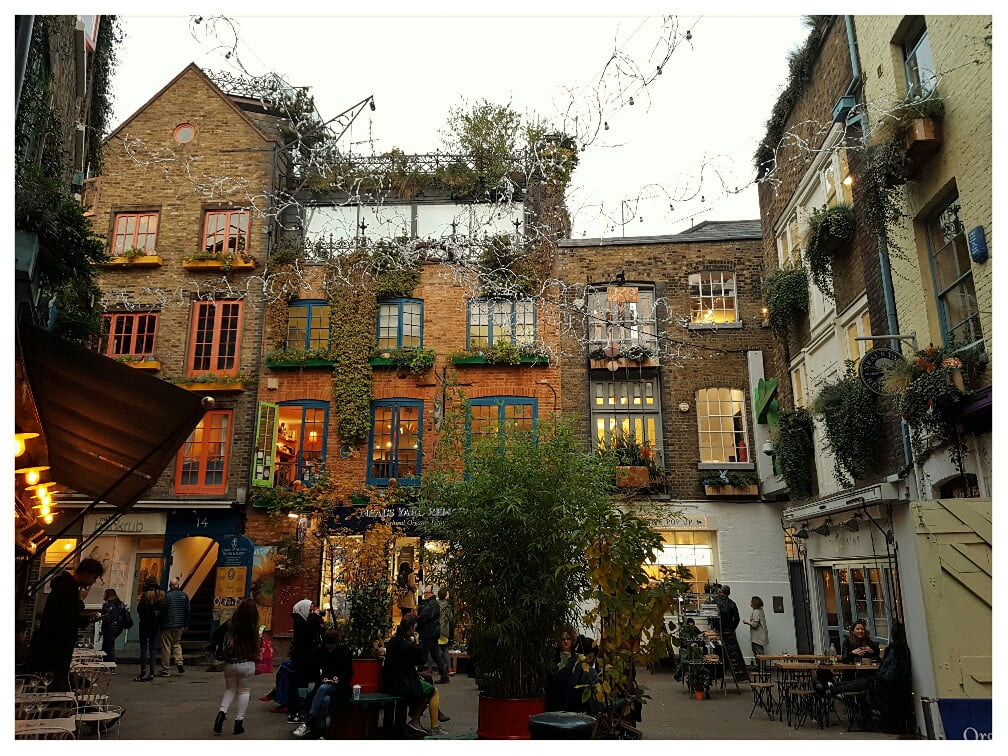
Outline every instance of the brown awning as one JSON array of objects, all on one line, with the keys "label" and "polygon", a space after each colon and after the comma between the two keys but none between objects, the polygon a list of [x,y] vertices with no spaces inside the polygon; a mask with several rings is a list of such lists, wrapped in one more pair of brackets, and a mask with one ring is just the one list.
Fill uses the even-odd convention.
[{"label": "brown awning", "polygon": [[[109,358],[66,341],[36,326],[21,322],[18,327],[18,352],[47,448],[50,479],[121,509],[135,503],[156,481],[204,414],[203,397]],[[16,412],[31,411],[30,407],[18,406]]]}]

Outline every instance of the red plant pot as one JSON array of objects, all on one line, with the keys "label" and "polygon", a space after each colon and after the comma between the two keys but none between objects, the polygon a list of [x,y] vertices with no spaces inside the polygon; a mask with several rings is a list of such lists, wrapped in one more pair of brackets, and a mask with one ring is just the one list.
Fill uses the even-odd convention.
[{"label": "red plant pot", "polygon": [[520,699],[497,698],[479,695],[477,736],[481,739],[507,740],[512,739],[530,739],[528,720],[530,716],[545,712],[545,698]]},{"label": "red plant pot", "polygon": [[361,693],[376,693],[380,692],[381,668],[381,661],[378,659],[353,659],[352,663],[353,669],[353,677],[352,681],[354,685],[361,684]]}]

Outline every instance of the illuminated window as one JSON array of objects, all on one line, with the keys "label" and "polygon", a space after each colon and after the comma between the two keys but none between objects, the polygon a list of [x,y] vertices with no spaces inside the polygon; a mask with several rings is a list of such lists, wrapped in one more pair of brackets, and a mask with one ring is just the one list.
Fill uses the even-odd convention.
[{"label": "illuminated window", "polygon": [[330,330],[330,305],[323,300],[298,300],[290,304],[288,308],[288,328],[286,345],[288,349],[317,349],[324,350],[329,348]]},{"label": "illuminated window", "polygon": [[376,335],[379,348],[418,348],[422,346],[423,301],[414,299],[398,299],[379,303]]},{"label": "illuminated window", "polygon": [[657,563],[644,563],[644,570],[651,579],[660,579],[662,566],[672,568],[681,565],[689,569],[692,576],[689,590],[693,595],[692,600],[688,600],[684,608],[695,609],[705,598],[704,587],[714,581],[716,573],[716,534],[711,531],[676,530],[664,532],[662,549],[657,554]]},{"label": "illuminated window", "polygon": [[663,454],[661,440],[661,411],[656,378],[638,380],[592,380],[591,385],[591,416],[597,445],[609,447],[619,438],[630,438],[652,451],[659,466]]},{"label": "illuminated window", "polygon": [[537,399],[527,397],[495,396],[469,400],[467,411],[467,426],[469,442],[496,437],[506,437],[509,431],[534,431],[537,418]]},{"label": "illuminated window", "polygon": [[733,272],[716,271],[689,274],[688,279],[691,312],[690,317],[691,324],[710,324],[733,323],[738,321],[736,291],[736,279]]},{"label": "illuminated window", "polygon": [[741,389],[718,387],[697,390],[696,403],[698,418],[700,458],[701,463],[723,463],[750,462],[746,427],[744,393]]},{"label": "illuminated window", "polygon": [[56,564],[66,557],[66,555],[74,550],[77,545],[77,539],[73,538],[62,538],[54,541],[49,545],[44,553],[43,558],[46,565]]},{"label": "illuminated window", "polygon": [[212,410],[205,413],[202,419],[180,450],[178,455],[175,480],[175,492],[179,494],[223,494],[226,490],[227,477],[226,475],[230,443],[232,414],[232,410]]},{"label": "illuminated window", "polygon": [[239,365],[238,352],[242,315],[242,302],[234,300],[212,300],[193,303],[191,331],[188,362],[188,371],[190,375],[211,372],[220,375],[237,375]]},{"label": "illuminated window", "polygon": [[112,257],[123,256],[133,251],[146,255],[155,255],[159,214],[155,212],[116,213],[110,252]]},{"label": "illuminated window", "polygon": [[418,485],[421,472],[422,452],[422,424],[423,402],[416,400],[395,399],[372,402],[372,426],[369,444],[369,460],[367,483],[374,485],[387,485],[393,477],[403,485]]},{"label": "illuminated window", "polygon": [[134,357],[138,359],[154,355],[158,317],[157,313],[112,313],[103,316],[104,326],[104,341],[101,352],[110,357]]}]

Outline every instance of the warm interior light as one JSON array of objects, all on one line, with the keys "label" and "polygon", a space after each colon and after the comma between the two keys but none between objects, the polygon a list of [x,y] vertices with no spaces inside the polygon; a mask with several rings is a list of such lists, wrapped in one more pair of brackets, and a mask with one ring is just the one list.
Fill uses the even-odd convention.
[{"label": "warm interior light", "polygon": [[843,180],[842,183],[846,186],[851,186],[853,182],[853,178],[851,175],[847,175]]},{"label": "warm interior light", "polygon": [[42,517],[42,519],[44,523],[48,525],[52,523],[54,518],[52,514],[48,514]]},{"label": "warm interior light", "polygon": [[74,547],[74,541],[70,539],[65,539],[66,542],[64,543],[63,547],[65,551],[71,551]]},{"label": "warm interior light", "polygon": [[14,445],[15,457],[20,457],[26,450],[25,441],[30,439],[37,438],[40,434],[33,432],[20,432],[14,434]]},{"label": "warm interior light", "polygon": [[36,466],[34,467],[21,468],[15,470],[15,474],[24,474],[26,485],[34,485],[40,482],[40,473],[49,470],[50,466]]}]

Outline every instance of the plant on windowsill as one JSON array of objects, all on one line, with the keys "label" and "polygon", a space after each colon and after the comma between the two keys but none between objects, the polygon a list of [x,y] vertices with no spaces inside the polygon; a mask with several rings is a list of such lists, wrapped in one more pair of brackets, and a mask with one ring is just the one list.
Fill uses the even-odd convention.
[{"label": "plant on windowsill", "polygon": [[876,395],[865,386],[858,375],[853,361],[845,360],[845,375],[821,388],[812,405],[813,414],[823,419],[827,446],[835,457],[833,476],[842,488],[850,488],[874,470],[877,462],[876,442],[882,430],[883,415],[878,407]]},{"label": "plant on windowsill", "polygon": [[220,269],[228,271],[234,268],[254,268],[256,263],[256,258],[243,250],[236,252],[222,252],[207,250],[201,250],[194,253],[188,254],[182,257],[183,268],[199,268]]},{"label": "plant on windowsill", "polygon": [[449,361],[456,365],[476,364],[495,365],[545,365],[550,363],[550,352],[539,344],[526,344],[516,345],[510,342],[500,341],[491,346],[478,349],[453,351],[449,356]]},{"label": "plant on windowsill", "polygon": [[767,274],[763,282],[764,301],[768,309],[767,321],[772,331],[782,340],[786,340],[793,325],[808,314],[809,297],[808,277],[804,266],[790,269],[776,269]]},{"label": "plant on windowsill", "polygon": [[335,358],[330,348],[294,349],[282,348],[269,352],[266,357],[266,367],[309,366],[331,366]]},{"label": "plant on windowsill", "polygon": [[606,441],[600,442],[595,453],[604,465],[612,465],[616,488],[648,488],[652,478],[657,472],[657,465],[655,451],[650,445],[640,443],[631,432],[630,434],[614,434]]},{"label": "plant on windowsill", "polygon": [[712,472],[705,475],[700,476],[700,483],[708,495],[723,496],[751,496],[759,494],[759,476],[750,472],[740,471],[719,470],[716,474]]},{"label": "plant on windowsill", "polygon": [[832,273],[832,255],[840,251],[849,245],[854,236],[855,222],[853,206],[845,204],[840,204],[833,207],[814,211],[808,220],[808,230],[805,242],[805,257],[812,280],[824,294],[832,298],[834,295]]},{"label": "plant on windowsill", "polygon": [[793,410],[780,412],[778,424],[771,432],[771,437],[774,447],[774,459],[792,499],[811,497],[814,487],[814,466],[815,450],[813,440],[813,424],[811,412],[803,406]]},{"label": "plant on windowsill", "polygon": [[233,390],[240,390],[253,379],[249,374],[219,375],[213,372],[183,377],[169,377],[163,379],[168,382],[191,390],[195,387],[229,387]]},{"label": "plant on windowsill", "polygon": [[897,409],[910,428],[912,444],[916,460],[920,463],[934,445],[947,445],[950,462],[963,474],[966,449],[966,433],[959,421],[962,405],[969,400],[968,386],[973,384],[982,372],[982,352],[979,347],[965,349],[953,344],[938,348],[932,344],[916,353],[913,359],[903,364],[903,374],[891,376],[889,387],[900,384],[904,386],[896,398]]},{"label": "plant on windowsill", "polygon": [[375,350],[371,358],[371,364],[376,366],[387,365],[402,373],[407,373],[417,376],[427,374],[435,365],[436,353],[434,349],[411,348],[383,349],[379,348]]}]

